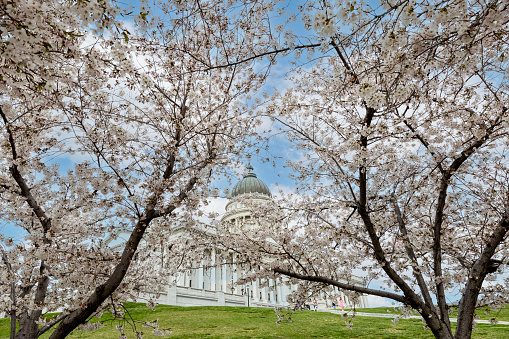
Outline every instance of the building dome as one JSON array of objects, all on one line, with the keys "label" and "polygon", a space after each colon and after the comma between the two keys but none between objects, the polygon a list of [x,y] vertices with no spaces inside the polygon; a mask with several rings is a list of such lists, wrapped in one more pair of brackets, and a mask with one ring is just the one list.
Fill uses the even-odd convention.
[{"label": "building dome", "polygon": [[232,191],[232,199],[243,194],[254,193],[265,195],[271,198],[271,193],[268,187],[262,180],[258,179],[256,175],[253,171],[253,167],[249,165],[247,168],[249,172],[235,185]]}]

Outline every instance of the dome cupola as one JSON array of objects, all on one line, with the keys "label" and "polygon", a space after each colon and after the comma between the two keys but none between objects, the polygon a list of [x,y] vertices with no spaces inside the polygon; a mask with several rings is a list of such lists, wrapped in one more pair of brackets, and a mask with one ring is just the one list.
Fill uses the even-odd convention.
[{"label": "dome cupola", "polygon": [[234,187],[231,194],[232,198],[234,198],[243,194],[250,194],[256,193],[264,195],[271,197],[271,193],[268,187],[262,180],[258,179],[256,175],[253,171],[253,167],[249,164],[247,168],[248,172]]}]

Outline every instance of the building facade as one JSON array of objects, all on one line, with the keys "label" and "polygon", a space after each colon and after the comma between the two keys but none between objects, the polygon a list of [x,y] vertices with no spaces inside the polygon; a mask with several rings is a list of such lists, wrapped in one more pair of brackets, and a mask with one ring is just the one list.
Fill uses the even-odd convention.
[{"label": "building facade", "polygon": [[[286,307],[291,306],[288,301],[288,296],[296,290],[296,286],[278,282],[272,279],[261,279],[242,285],[236,285],[237,280],[242,277],[243,271],[241,267],[237,267],[232,253],[219,253],[214,247],[206,250],[201,263],[197,263],[196,268],[188,271],[177,277],[175,285],[169,286],[161,292],[158,301],[161,304],[185,306],[239,306],[262,307]],[[258,227],[251,222],[249,210],[239,200],[244,198],[253,199],[262,202],[270,203],[272,196],[268,186],[256,176],[252,167],[248,166],[248,172],[233,188],[230,200],[226,206],[226,212],[221,221],[230,222],[237,226],[250,228]],[[332,307],[332,301],[317,295],[319,307]],[[353,306],[348,297],[339,290],[335,293],[341,297],[346,308],[350,308]],[[357,307],[368,307],[366,296],[359,296]],[[358,279],[357,283],[361,285],[362,281]],[[178,230],[174,236],[179,236]]]}]

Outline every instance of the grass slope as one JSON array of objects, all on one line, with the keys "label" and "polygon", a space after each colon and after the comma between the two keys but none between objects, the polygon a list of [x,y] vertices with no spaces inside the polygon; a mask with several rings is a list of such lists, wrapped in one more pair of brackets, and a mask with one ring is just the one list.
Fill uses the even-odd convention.
[{"label": "grass slope", "polygon": [[[509,321],[509,307],[506,306],[505,308],[501,308],[496,310],[491,310],[487,307],[485,307],[476,311],[476,315],[478,315],[480,320],[489,320],[493,318],[499,321]],[[371,313],[375,313],[392,314],[394,315],[402,313],[395,307],[381,307],[377,308],[369,308],[357,309],[358,312]],[[453,307],[453,311],[450,316],[454,320],[457,316],[457,307]],[[414,315],[418,315],[416,311]]]},{"label": "grass slope", "polygon": [[[425,331],[420,320],[412,319],[403,319],[396,325],[386,318],[357,317],[353,322],[353,330],[347,329],[343,319],[338,315],[322,312],[301,311],[292,315],[292,322],[284,322],[280,325],[275,324],[277,317],[272,309],[237,307],[183,307],[160,305],[153,312],[142,304],[129,303],[127,307],[133,318],[145,321],[159,320],[160,328],[169,328],[174,332],[169,338],[345,338],[378,338],[382,339],[425,338],[433,338],[431,331]],[[120,323],[107,321],[104,328],[92,332],[76,331],[68,338],[89,338],[100,339],[118,338],[119,334],[115,327]],[[509,326],[502,326],[484,325],[480,324],[474,334],[473,338],[483,338],[492,339],[509,338]],[[0,319],[0,338],[8,338],[9,332],[9,319]],[[138,325],[138,329],[145,332],[144,338],[156,338],[149,329],[145,329]],[[104,315],[102,320],[111,319],[111,315]],[[134,338],[132,331],[126,331],[130,338]],[[382,308],[379,312],[386,312],[387,308]],[[48,334],[42,338],[48,338]]]}]

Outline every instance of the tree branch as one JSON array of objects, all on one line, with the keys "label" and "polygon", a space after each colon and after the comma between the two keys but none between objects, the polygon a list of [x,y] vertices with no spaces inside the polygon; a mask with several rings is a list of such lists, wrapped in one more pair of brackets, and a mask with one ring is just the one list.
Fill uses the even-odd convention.
[{"label": "tree branch", "polygon": [[283,53],[294,50],[311,48],[320,47],[322,44],[317,43],[315,44],[301,45],[297,46],[279,49],[271,50],[273,51],[268,51],[243,59],[233,62],[229,62],[223,65],[209,66],[202,70],[207,71],[216,69],[220,69],[235,66],[257,59],[262,58],[265,56],[275,55]]},{"label": "tree branch", "polygon": [[277,267],[272,270],[276,273],[301,280],[324,283],[325,284],[338,287],[347,290],[359,292],[377,296],[384,297],[397,301],[407,305],[408,303],[407,299],[403,296],[398,294],[389,292],[376,290],[355,285],[348,284],[339,282],[335,280],[324,277],[318,276],[304,275]]},{"label": "tree branch", "polygon": [[501,113],[490,126],[486,130],[484,135],[461,152],[453,161],[447,170],[441,173],[442,175],[433,226],[433,269],[435,274],[437,294],[437,301],[440,311],[440,316],[443,322],[450,326],[449,316],[447,302],[445,294],[445,287],[443,282],[442,261],[442,246],[441,242],[443,218],[450,178],[475,151],[478,148],[484,145],[490,137],[494,130],[502,121],[502,117],[506,112],[508,108],[504,107]]},{"label": "tree branch", "polygon": [[[89,298],[77,309],[70,313],[57,327],[50,337],[50,339],[60,338],[64,338],[75,328],[80,324],[86,321],[95,311],[118,287],[127,273],[127,271],[132,261],[140,242],[149,226],[151,221],[159,216],[164,215],[160,212],[156,211],[154,201],[149,201],[145,213],[137,223],[130,236],[123,251],[121,258],[115,269],[106,282],[98,286]],[[178,204],[185,200],[198,181],[197,175],[190,178],[184,189],[180,191],[175,205],[171,205],[164,209],[164,214],[169,214],[176,208]],[[198,172],[205,168],[213,158],[204,161],[198,166],[197,171]]]},{"label": "tree branch", "polygon": [[396,198],[393,196],[391,199],[396,216],[400,231],[403,237],[403,241],[405,248],[406,252],[412,263],[412,270],[413,274],[417,281],[425,302],[436,315],[436,310],[428,289],[418,265],[417,259],[409,238],[405,222],[398,204]]},{"label": "tree branch", "polygon": [[[428,150],[433,157],[435,157],[436,153],[430,149],[429,144],[424,138],[423,136],[419,134],[415,128],[405,119],[404,118],[403,122],[410,130],[413,134],[415,138],[419,140],[424,147]],[[444,160],[438,161],[437,159],[437,165],[441,173],[445,173],[445,172],[442,166],[442,161]]]},{"label": "tree branch", "polygon": [[[11,306],[11,310],[8,312],[10,317],[10,339],[14,339],[16,332],[16,287],[14,279],[10,284],[11,292],[10,290]],[[12,274],[12,267],[9,261],[6,253],[2,246],[0,246],[0,250],[2,253],[2,259],[7,268],[8,272]]]},{"label": "tree branch", "polygon": [[37,333],[37,337],[41,336],[44,333],[50,329],[57,323],[64,319],[64,318],[68,316],[68,314],[64,313],[62,313],[60,314],[48,323],[39,329]]},{"label": "tree branch", "polygon": [[19,160],[13,133],[10,127],[10,124],[0,105],[0,116],[1,116],[8,135],[8,140],[11,151],[13,162],[9,169],[13,178],[17,184],[21,191],[21,195],[25,198],[28,204],[39,220],[43,228],[44,234],[43,240],[47,244],[52,242],[44,235],[51,229],[51,220],[33,196],[29,187],[20,172],[16,162]]},{"label": "tree branch", "polygon": [[508,190],[505,210],[497,226],[489,238],[481,254],[474,264],[469,272],[469,276],[461,299],[459,303],[458,320],[458,324],[455,336],[457,339],[470,337],[472,329],[472,325],[477,299],[482,287],[482,285],[490,269],[490,262],[498,246],[503,242],[506,235],[509,231],[509,192]]}]

